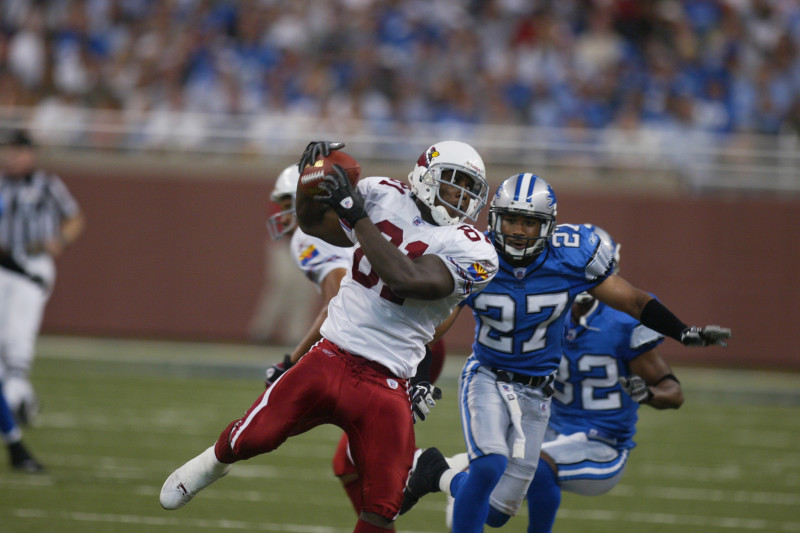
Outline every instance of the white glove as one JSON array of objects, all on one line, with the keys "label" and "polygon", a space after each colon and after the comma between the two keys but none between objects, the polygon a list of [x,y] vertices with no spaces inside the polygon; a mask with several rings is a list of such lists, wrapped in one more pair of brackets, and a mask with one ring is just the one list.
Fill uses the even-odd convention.
[{"label": "white glove", "polygon": [[619,382],[624,391],[635,401],[640,404],[648,402],[653,396],[645,380],[641,377],[632,373],[629,377],[620,377]]},{"label": "white glove", "polygon": [[435,400],[442,399],[442,390],[426,381],[420,381],[411,387],[410,397],[411,399],[414,422],[418,419],[424,421],[432,408],[436,405]]},{"label": "white glove", "polygon": [[709,325],[702,328],[694,327],[686,328],[681,334],[681,343],[686,346],[701,346],[718,345],[724,347],[728,346],[725,340],[731,338],[732,334],[730,329],[715,325]]}]

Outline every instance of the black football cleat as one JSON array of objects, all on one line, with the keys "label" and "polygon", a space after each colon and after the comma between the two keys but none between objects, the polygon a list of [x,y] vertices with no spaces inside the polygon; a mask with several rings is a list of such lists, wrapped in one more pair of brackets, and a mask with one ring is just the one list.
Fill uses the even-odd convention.
[{"label": "black football cleat", "polygon": [[419,457],[404,490],[404,498],[400,510],[400,516],[408,511],[418,502],[420,498],[429,493],[440,491],[439,485],[439,481],[443,473],[450,468],[441,452],[437,449],[432,447],[425,450]]},{"label": "black football cleat", "polygon": [[11,460],[11,468],[17,471],[27,473],[40,473],[44,471],[43,465],[33,458],[21,442],[16,442],[8,446]]}]

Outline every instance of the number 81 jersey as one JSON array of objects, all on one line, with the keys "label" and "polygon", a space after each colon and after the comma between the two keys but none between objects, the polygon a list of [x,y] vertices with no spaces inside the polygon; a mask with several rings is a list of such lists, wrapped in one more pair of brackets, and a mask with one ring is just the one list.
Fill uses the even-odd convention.
[{"label": "number 81 jersey", "polygon": [[564,319],[576,296],[600,283],[611,273],[613,257],[611,251],[592,230],[583,226],[565,224],[557,226],[550,240],[533,263],[524,267],[515,267],[500,257],[500,269],[490,284],[481,292],[466,299],[462,304],[472,307],[476,323],[476,332],[473,352],[480,363],[492,367],[529,375],[547,375],[558,369],[564,338]]},{"label": "number 81 jersey", "polygon": [[471,225],[464,223],[452,226],[438,226],[424,221],[408,186],[394,178],[370,177],[358,181],[358,190],[364,196],[366,213],[382,234],[404,254],[413,259],[425,254],[434,254],[440,258],[453,277],[455,289],[449,296],[435,300],[403,299],[394,294],[378,276],[357,241],[354,231],[342,222],[344,230],[356,245],[350,270],[342,281],[338,294],[329,302],[328,317],[321,327],[321,334],[347,351],[380,363],[401,378],[411,378],[425,353],[425,345],[433,339],[435,327],[445,320],[460,301],[486,286],[496,273],[498,266],[497,253],[488,238]]}]

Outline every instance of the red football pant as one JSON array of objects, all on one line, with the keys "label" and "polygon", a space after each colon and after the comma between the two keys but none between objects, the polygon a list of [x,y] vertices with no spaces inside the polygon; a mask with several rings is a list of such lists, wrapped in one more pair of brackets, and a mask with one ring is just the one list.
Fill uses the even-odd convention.
[{"label": "red football pant", "polygon": [[[353,474],[357,476],[357,469],[350,454],[347,435],[345,432],[341,437],[332,461],[333,472],[337,477],[342,478],[346,475],[350,480]],[[431,347],[433,357],[429,371],[429,376],[432,383],[435,383],[442,371],[446,357],[444,344],[443,340],[440,340]],[[361,494],[362,490],[361,479],[356,478],[343,483],[343,487],[358,515],[362,502]]]},{"label": "red football pant", "polygon": [[319,425],[329,423],[341,427],[347,434],[352,455],[362,484],[362,512],[371,512],[392,520],[399,511],[404,486],[412,464],[415,447],[412,416],[406,380],[395,377],[383,366],[343,351],[330,341],[324,339],[318,343],[254,402],[243,418],[233,421],[222,433],[215,446],[216,455],[221,462],[232,463],[274,450],[288,438],[305,432]]}]

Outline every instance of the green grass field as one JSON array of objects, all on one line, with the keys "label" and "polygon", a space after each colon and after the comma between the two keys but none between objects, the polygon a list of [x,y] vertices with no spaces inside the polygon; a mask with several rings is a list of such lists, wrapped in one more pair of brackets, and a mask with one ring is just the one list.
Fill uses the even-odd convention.
[{"label": "green grass field", "polygon": [[[278,360],[283,351],[249,346],[118,341],[48,337],[41,339],[33,378],[44,403],[40,426],[25,430],[25,441],[49,470],[46,475],[24,475],[0,464],[0,532],[191,532],[266,531],[333,533],[352,531],[356,518],[329,467],[341,430],[325,426],[288,442],[275,452],[237,465],[229,475],[204,491],[183,510],[168,512],[159,508],[158,495],[162,482],[172,470],[213,443],[225,424],[241,415],[261,389],[263,367]],[[624,480],[609,495],[591,498],[565,494],[555,529],[560,532],[657,532],[706,533],[747,531],[800,532],[800,375],[678,368],[688,400],[680,411],[660,412],[643,407],[637,440]],[[459,358],[451,358],[440,384],[445,394],[429,420],[417,426],[419,446],[438,445],[446,454],[463,451],[455,394]],[[397,522],[397,531],[444,532],[444,495],[430,495]],[[525,511],[503,529],[510,532],[525,532],[527,520]]]}]

